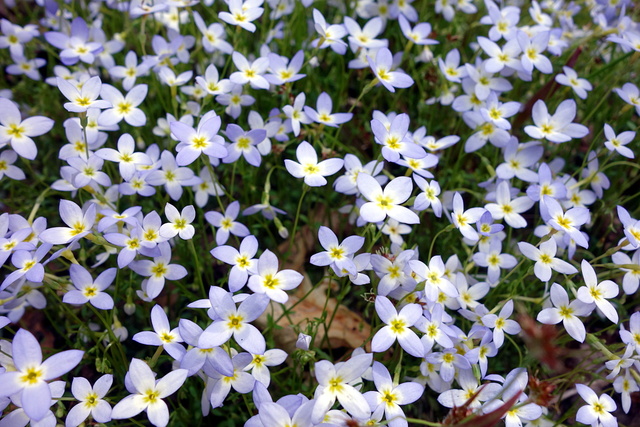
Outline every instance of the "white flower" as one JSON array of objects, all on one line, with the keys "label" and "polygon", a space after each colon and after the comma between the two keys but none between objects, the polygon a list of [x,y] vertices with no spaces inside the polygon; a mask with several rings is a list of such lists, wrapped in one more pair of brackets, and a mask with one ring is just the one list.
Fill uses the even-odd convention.
[{"label": "white flower", "polygon": [[545,324],[556,324],[562,321],[565,328],[570,336],[579,342],[583,343],[586,336],[585,326],[576,316],[586,316],[590,314],[593,308],[593,304],[587,304],[579,300],[575,300],[570,303],[566,290],[556,283],[551,286],[550,297],[554,307],[543,309],[537,316],[538,321]]},{"label": "white flower", "polygon": [[536,262],[534,266],[534,273],[541,281],[546,282],[551,278],[552,270],[565,274],[573,274],[579,272],[574,266],[563,260],[556,258],[557,246],[555,239],[551,238],[548,241],[541,243],[539,248],[525,242],[519,242],[518,246],[522,254],[528,258]]},{"label": "white flower", "polygon": [[603,427],[617,427],[617,419],[610,413],[617,409],[617,405],[609,395],[603,393],[599,398],[592,389],[585,385],[581,384],[576,384],[576,388],[581,397],[588,403],[579,409],[576,415],[576,421],[593,426],[600,425]]},{"label": "white flower", "polygon": [[593,303],[603,312],[606,317],[614,323],[618,323],[618,314],[614,306],[607,299],[613,298],[617,296],[619,292],[618,284],[610,280],[606,280],[599,283],[595,271],[588,261],[583,260],[581,266],[584,279],[586,285],[578,288],[577,298],[581,301],[588,304]]},{"label": "white flower", "polygon": [[171,204],[167,203],[165,207],[165,214],[170,223],[164,224],[161,226],[159,232],[162,237],[168,239],[179,235],[181,239],[187,240],[192,238],[195,233],[195,229],[191,224],[195,218],[195,210],[193,206],[189,205],[184,208],[181,213]]},{"label": "white flower", "polygon": [[327,182],[324,177],[335,173],[342,168],[344,161],[337,158],[329,159],[319,162],[315,149],[307,141],[302,141],[298,146],[296,150],[297,162],[285,158],[285,167],[295,178],[304,178],[304,183],[312,187],[324,186]]},{"label": "white flower", "polygon": [[587,91],[592,90],[592,86],[586,79],[578,78],[576,71],[569,67],[564,66],[563,68],[564,74],[557,74],[555,78],[556,82],[562,85],[568,86],[572,88],[578,97],[582,99],[586,99],[587,95]]},{"label": "white flower", "polygon": [[414,212],[400,204],[405,202],[410,197],[413,187],[411,178],[407,177],[399,177],[394,179],[386,185],[384,190],[375,178],[370,175],[362,173],[358,175],[357,180],[358,189],[368,202],[360,207],[360,215],[365,221],[375,223],[383,221],[388,216],[396,220],[401,223],[412,224],[416,224],[420,222],[418,217]]},{"label": "white flower", "polygon": [[155,375],[151,369],[143,360],[133,358],[131,362],[128,376],[131,388],[135,392],[124,398],[113,408],[112,419],[125,419],[133,417],[145,410],[150,422],[155,426],[167,426],[169,419],[169,408],[162,399],[176,392],[183,384],[189,372],[185,369],[178,369],[169,373],[159,380],[155,380]]}]

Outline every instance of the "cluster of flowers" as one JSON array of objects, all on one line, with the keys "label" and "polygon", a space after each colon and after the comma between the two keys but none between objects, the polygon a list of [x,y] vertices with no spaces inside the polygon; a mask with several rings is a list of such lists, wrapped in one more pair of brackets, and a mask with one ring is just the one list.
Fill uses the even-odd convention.
[{"label": "cluster of flowers", "polygon": [[[632,393],[640,390],[640,312],[632,313],[625,327],[619,284],[609,278],[621,277],[623,294],[635,298],[640,282],[640,222],[624,206],[617,206],[616,245],[605,251],[587,232],[594,219],[590,207],[603,200],[612,186],[605,172],[616,155],[634,160],[634,131],[622,130],[623,123],[599,124],[601,131],[573,121],[594,86],[566,64],[560,72],[549,56],[559,57],[582,36],[604,50],[610,45],[630,56],[640,50],[640,26],[625,14],[630,1],[596,2],[585,5],[532,1],[526,19],[520,7],[486,2],[441,0],[430,10],[450,22],[458,11],[471,15],[481,11],[482,36],[475,37],[475,63],[462,63],[463,54],[437,39],[410,0],[360,0],[330,21],[307,0],[230,0],[213,16],[212,1],[202,0],[202,15],[194,10],[199,0],[85,2],[79,15],[66,3],[46,0],[41,23],[48,31],[2,19],[0,49],[7,48],[13,63],[4,70],[15,79],[41,80],[45,59],[29,57],[42,45],[61,60],[46,81],[63,98],[65,111],[41,113],[60,118],[67,142],[58,148],[59,178],[47,188],[67,195],[59,203],[59,218],[66,226],[48,227],[58,219],[37,215],[46,193],[35,202],[31,215],[0,214],[0,265],[8,272],[0,283],[0,328],[19,322],[28,308],[44,310],[54,302],[80,322],[80,307],[86,307],[103,325],[77,325],[78,340],[118,350],[127,376],[75,377],[70,387],[76,402],[66,414],[66,426],[78,426],[90,416],[101,423],[134,417],[145,411],[152,425],[167,426],[171,414],[164,400],[190,381],[202,388],[202,415],[223,408],[231,392],[251,394],[256,413],[247,417],[246,426],[376,425],[384,420],[392,427],[409,425],[401,406],[416,403],[430,389],[444,408],[469,408],[461,417],[501,412],[507,426],[555,424],[548,407],[550,395],[526,369],[504,360],[504,376],[491,371],[488,364],[523,327],[512,316],[519,298],[515,291],[487,307],[481,301],[516,273],[525,281],[521,266],[530,267],[541,285],[534,298],[537,321],[548,326],[562,323],[569,337],[601,352],[608,379],[629,413]],[[316,360],[310,394],[292,392],[273,401],[269,368],[283,365],[289,354],[273,347],[253,323],[277,304],[289,304],[289,292],[302,285],[304,274],[281,266],[275,247],[258,252],[263,239],[247,216],[260,212],[268,230],[272,221],[281,237],[295,239],[303,196],[328,187],[327,178],[342,171],[325,194],[338,193],[349,204],[339,207],[357,233],[341,240],[331,228],[321,225],[316,233],[322,249],[308,259],[346,287],[351,284],[373,290],[376,331],[344,361]],[[472,129],[461,150],[481,158],[491,173],[488,180],[457,189],[435,175],[461,139],[457,134],[436,138],[407,113],[375,111],[360,121],[370,130],[376,158],[367,162],[350,146],[341,153],[340,132],[356,120],[361,99],[373,90],[384,96],[421,83],[400,67],[410,65],[407,53],[417,45],[421,51],[412,60],[432,67],[439,80],[437,97],[421,100],[453,110]],[[0,425],[55,425],[60,415],[52,408],[65,393],[66,382],[55,380],[83,364],[89,352],[65,350],[44,359],[36,337],[20,328],[10,341],[0,340]],[[40,150],[32,138],[45,138],[56,122],[15,102],[11,90],[0,91],[0,177],[2,184],[34,178],[19,166],[38,159]],[[371,77],[348,112],[342,100],[321,89],[307,91],[315,100],[315,109],[295,82],[316,79],[322,58],[334,66],[349,56],[348,69]],[[586,403],[574,416],[579,423],[616,426],[616,401],[582,383],[574,386]],[[281,222],[286,212],[272,205],[271,174],[279,169],[304,182],[292,229]],[[120,309],[130,316],[145,302],[150,308],[150,330],[136,332],[130,340],[157,348],[150,361],[127,357],[128,331],[117,318]],[[231,266],[223,286],[205,287],[196,241],[208,244],[203,218],[216,230],[211,257]],[[537,97],[530,105],[508,100],[514,85],[554,73],[547,94],[567,86],[580,100]],[[109,34],[103,21],[111,14],[156,30],[148,56],[143,32],[140,52],[127,43],[127,34]],[[268,165],[262,198],[242,205],[234,189],[237,168],[250,174]],[[596,131],[581,169],[564,163],[557,150]],[[619,325],[621,345],[613,352],[584,326],[588,319]],[[290,57],[280,54],[295,17],[308,19],[311,34]],[[640,91],[630,82],[602,93],[616,92],[615,102],[640,115]],[[169,318],[160,302],[168,280],[180,291],[181,317]],[[437,238],[455,230],[460,252],[433,254]],[[257,23],[264,26],[259,53],[240,53],[241,39],[258,30]],[[299,336],[296,350],[310,355],[321,346],[309,330]],[[164,350],[173,368],[159,380],[153,370]],[[117,284],[126,270],[136,281],[135,297]],[[417,235],[441,218],[445,225],[426,242]],[[403,353],[392,372],[385,353],[396,344]],[[269,105],[265,98],[278,98],[279,106],[264,114],[244,107]],[[596,29],[584,30],[573,19],[587,17]],[[394,31],[405,47],[394,54],[391,35]],[[128,391],[104,400],[114,383]],[[207,325],[188,319],[206,308]],[[163,112],[152,118],[154,101],[163,104]],[[614,272],[600,280],[594,266]],[[185,246],[193,259],[175,256]],[[159,143],[146,144],[143,135],[152,134]],[[184,284],[190,273],[199,290]],[[439,57],[432,50],[438,43],[446,46]],[[519,142],[522,131],[533,141]],[[220,210],[208,210],[212,198]],[[595,265],[607,256],[611,264]]]}]

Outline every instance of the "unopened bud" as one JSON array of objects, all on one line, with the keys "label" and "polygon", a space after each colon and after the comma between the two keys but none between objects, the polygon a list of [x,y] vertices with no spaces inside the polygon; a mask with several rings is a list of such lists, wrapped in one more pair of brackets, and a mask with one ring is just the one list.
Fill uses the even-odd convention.
[{"label": "unopened bud", "polygon": [[278,234],[279,234],[281,238],[286,239],[289,237],[289,233],[287,229],[277,217],[274,217],[274,222],[278,230]]},{"label": "unopened bud", "polygon": [[134,314],[136,309],[136,307],[134,303],[132,302],[126,302],[124,306],[124,312],[129,316]]},{"label": "unopened bud", "polygon": [[312,337],[309,335],[302,333],[300,333],[296,342],[296,347],[303,350],[308,351],[311,343]]}]

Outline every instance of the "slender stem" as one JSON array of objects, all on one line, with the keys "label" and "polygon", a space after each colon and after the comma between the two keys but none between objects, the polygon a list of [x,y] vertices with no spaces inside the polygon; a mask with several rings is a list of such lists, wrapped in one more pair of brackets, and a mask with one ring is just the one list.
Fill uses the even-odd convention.
[{"label": "slender stem", "polygon": [[188,242],[189,247],[193,256],[194,263],[195,263],[196,277],[202,296],[203,294],[206,299],[207,295],[202,278],[202,272],[200,268],[200,264],[198,255],[194,244],[193,239],[189,239]]},{"label": "slender stem", "polygon": [[449,232],[455,228],[455,225],[451,224],[450,225],[446,227],[436,234],[432,240],[429,251],[429,255],[428,259],[430,260],[432,257],[433,249],[436,241],[438,237],[442,234],[446,232]]},{"label": "slender stem", "polygon": [[159,346],[156,350],[154,354],[148,364],[150,366],[149,367],[153,368],[156,364],[160,355],[162,354],[163,350],[163,346]]},{"label": "slender stem", "polygon": [[296,214],[292,231],[290,240],[290,244],[289,246],[292,250],[294,242],[298,223],[302,204],[304,198],[310,187],[308,185],[304,184],[303,183],[302,193],[300,197],[299,202],[297,208]]}]

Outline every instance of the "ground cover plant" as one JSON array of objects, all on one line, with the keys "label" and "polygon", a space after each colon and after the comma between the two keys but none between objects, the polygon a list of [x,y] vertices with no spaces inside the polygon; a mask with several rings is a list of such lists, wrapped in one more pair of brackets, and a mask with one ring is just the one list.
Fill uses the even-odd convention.
[{"label": "ground cover plant", "polygon": [[285,426],[469,426],[640,425],[637,396],[640,380],[640,167],[636,161],[640,108],[640,29],[637,4],[629,0],[544,1],[294,0],[7,0],[0,9],[0,426],[156,425]]}]

